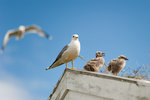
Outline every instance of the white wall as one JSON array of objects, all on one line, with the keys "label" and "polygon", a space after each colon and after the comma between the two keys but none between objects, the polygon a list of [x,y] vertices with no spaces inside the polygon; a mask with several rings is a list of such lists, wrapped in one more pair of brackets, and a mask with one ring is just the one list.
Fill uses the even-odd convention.
[{"label": "white wall", "polygon": [[150,82],[148,81],[131,79],[127,78],[109,75],[99,73],[84,71],[69,70],[67,69],[62,76],[56,87],[50,97],[49,100],[150,100]]}]

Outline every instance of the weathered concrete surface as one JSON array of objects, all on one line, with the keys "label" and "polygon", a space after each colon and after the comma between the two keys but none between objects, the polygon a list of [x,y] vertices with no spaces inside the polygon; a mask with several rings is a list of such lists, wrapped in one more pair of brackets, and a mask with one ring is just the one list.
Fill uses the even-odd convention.
[{"label": "weathered concrete surface", "polygon": [[91,72],[79,70],[72,70],[66,69],[63,74],[61,78],[58,82],[55,88],[49,98],[49,100],[150,100],[150,82],[148,81],[132,79],[122,77],[103,74],[95,72]]}]

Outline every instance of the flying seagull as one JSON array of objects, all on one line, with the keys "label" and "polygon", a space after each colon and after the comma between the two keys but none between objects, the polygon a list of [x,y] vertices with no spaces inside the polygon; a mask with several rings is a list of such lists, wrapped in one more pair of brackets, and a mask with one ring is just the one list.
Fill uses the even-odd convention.
[{"label": "flying seagull", "polygon": [[113,59],[113,60],[109,62],[109,64],[107,68],[109,72],[110,72],[114,75],[116,75],[123,69],[126,64],[126,60],[129,60],[125,57],[127,56],[121,55],[117,58],[119,59]]},{"label": "flying seagull", "polygon": [[51,40],[52,38],[52,36],[50,36],[43,31],[38,27],[34,25],[33,25],[26,27],[22,25],[20,26],[19,27],[17,30],[9,30],[6,34],[4,38],[3,44],[1,50],[1,54],[3,52],[5,48],[7,43],[11,37],[16,37],[17,41],[18,40],[23,37],[24,34],[27,33],[35,33],[39,34],[39,35],[47,38]]},{"label": "flying seagull", "polygon": [[68,68],[67,65],[67,63],[71,61],[72,63],[72,69],[74,69],[73,60],[77,58],[79,55],[80,51],[80,47],[79,36],[76,34],[75,33],[72,37],[72,39],[70,43],[64,47],[58,55],[56,59],[52,64],[52,65],[46,68],[46,70],[54,68],[65,63],[66,63],[66,68]]},{"label": "flying seagull", "polygon": [[84,67],[85,70],[89,71],[98,72],[100,69],[104,64],[104,57],[103,59],[104,53],[100,52],[102,51],[97,51],[96,54],[96,58],[92,59],[89,61],[87,63]]}]

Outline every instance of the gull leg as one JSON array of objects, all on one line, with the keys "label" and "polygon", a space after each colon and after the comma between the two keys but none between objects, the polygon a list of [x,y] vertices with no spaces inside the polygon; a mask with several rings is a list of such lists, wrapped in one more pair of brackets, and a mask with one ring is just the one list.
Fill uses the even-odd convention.
[{"label": "gull leg", "polygon": [[113,75],[117,76],[117,73],[113,73]]},{"label": "gull leg", "polygon": [[72,69],[74,69],[73,60],[72,61]]},{"label": "gull leg", "polygon": [[68,67],[66,62],[66,69],[72,69]]},{"label": "gull leg", "polygon": [[78,68],[74,68],[73,59],[72,61],[72,69],[76,69]]},{"label": "gull leg", "polygon": [[67,66],[67,62],[66,64],[66,68],[69,68]]},{"label": "gull leg", "polygon": [[114,73],[115,76],[117,76],[117,73]]}]

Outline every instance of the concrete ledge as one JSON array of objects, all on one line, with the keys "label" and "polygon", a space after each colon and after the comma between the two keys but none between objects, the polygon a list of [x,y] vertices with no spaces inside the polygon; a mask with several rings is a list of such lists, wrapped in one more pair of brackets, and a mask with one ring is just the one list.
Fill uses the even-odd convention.
[{"label": "concrete ledge", "polygon": [[150,81],[141,80],[133,79],[122,77],[105,74],[95,72],[91,72],[82,70],[77,70],[65,69],[64,73],[63,74],[57,84],[49,98],[49,100],[79,100],[77,99],[84,100],[150,100]]}]

